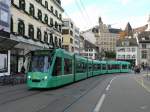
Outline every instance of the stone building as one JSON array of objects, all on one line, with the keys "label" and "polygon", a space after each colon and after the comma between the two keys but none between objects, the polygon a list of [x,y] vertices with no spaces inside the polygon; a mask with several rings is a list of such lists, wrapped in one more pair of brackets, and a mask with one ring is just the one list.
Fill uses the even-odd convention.
[{"label": "stone building", "polygon": [[62,41],[62,14],[64,10],[63,9],[61,5],[61,1],[59,0],[11,0],[11,6],[10,10],[11,16],[9,19],[11,23],[10,34],[10,39],[16,42],[17,44],[13,47],[10,50],[10,72],[15,73],[20,72],[22,66],[26,66],[25,67],[27,71],[28,57],[25,58],[26,54],[30,52],[31,50],[55,48],[61,47]]},{"label": "stone building", "polygon": [[141,33],[138,35],[139,44],[140,52],[140,64],[144,66],[150,66],[150,31],[146,31]]},{"label": "stone building", "polygon": [[111,28],[104,24],[103,23],[100,17],[99,20],[99,26],[98,26],[93,29],[95,33],[96,40],[96,44],[99,48],[100,52],[105,51],[115,51],[116,47],[116,41],[119,37],[119,32],[121,31],[120,29],[116,29],[116,30],[117,31],[113,32],[115,30],[111,30],[114,28]]},{"label": "stone building", "polygon": [[63,25],[62,29],[63,39],[63,48],[68,51],[71,52],[76,52],[74,53],[79,54],[79,40],[80,36],[79,38],[80,35],[79,28],[75,26],[74,22],[70,19],[69,18],[65,18],[64,20],[63,18]]},{"label": "stone building", "polygon": [[138,42],[136,38],[126,36],[128,37],[121,39],[117,40],[116,49],[116,60],[121,61],[126,61],[130,62],[132,66],[139,65],[140,63],[139,64],[140,60],[139,55],[140,55],[139,53],[139,49]]}]

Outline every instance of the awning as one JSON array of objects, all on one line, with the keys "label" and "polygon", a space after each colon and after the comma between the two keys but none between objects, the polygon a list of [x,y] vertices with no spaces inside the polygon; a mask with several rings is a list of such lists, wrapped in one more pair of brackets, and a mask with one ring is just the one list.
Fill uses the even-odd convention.
[{"label": "awning", "polygon": [[10,39],[11,38],[6,38],[0,37],[0,50],[12,50],[10,49],[14,48],[14,46],[18,44],[18,42]]}]

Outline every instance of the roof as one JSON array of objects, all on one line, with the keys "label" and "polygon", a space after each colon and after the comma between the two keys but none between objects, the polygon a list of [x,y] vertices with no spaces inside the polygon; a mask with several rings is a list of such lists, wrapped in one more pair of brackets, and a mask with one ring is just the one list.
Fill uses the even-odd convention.
[{"label": "roof", "polygon": [[111,28],[109,30],[110,33],[117,33],[117,34],[121,32],[123,30],[119,29]]},{"label": "roof", "polygon": [[116,46],[119,47],[127,47],[134,46],[138,46],[138,44],[136,38],[130,37],[132,38],[125,38],[117,40]]},{"label": "roof", "polygon": [[150,43],[150,31],[147,31],[140,33],[138,36],[139,43]]},{"label": "roof", "polygon": [[147,23],[146,25],[136,28],[132,31],[136,32],[144,32],[148,27]]}]

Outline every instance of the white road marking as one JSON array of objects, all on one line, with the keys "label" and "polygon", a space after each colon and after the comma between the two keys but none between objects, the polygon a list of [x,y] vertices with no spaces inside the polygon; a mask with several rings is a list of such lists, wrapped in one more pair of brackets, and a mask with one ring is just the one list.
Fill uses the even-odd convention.
[{"label": "white road marking", "polygon": [[93,112],[100,112],[100,110],[104,101],[104,100],[106,96],[107,95],[103,94],[97,104]]},{"label": "white road marking", "polygon": [[116,77],[114,77],[110,82],[110,86],[112,82],[112,81],[116,79]]},{"label": "white road marking", "polygon": [[109,84],[106,89],[106,91],[109,91],[110,87],[110,84]]}]

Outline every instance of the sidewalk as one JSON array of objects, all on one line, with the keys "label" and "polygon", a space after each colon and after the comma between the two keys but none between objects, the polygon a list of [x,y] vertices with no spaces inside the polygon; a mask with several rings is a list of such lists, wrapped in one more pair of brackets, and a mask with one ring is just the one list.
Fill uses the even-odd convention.
[{"label": "sidewalk", "polygon": [[142,73],[138,75],[137,74],[135,79],[145,90],[146,88],[146,91],[150,93],[150,71],[148,74],[145,72],[143,73]]}]

